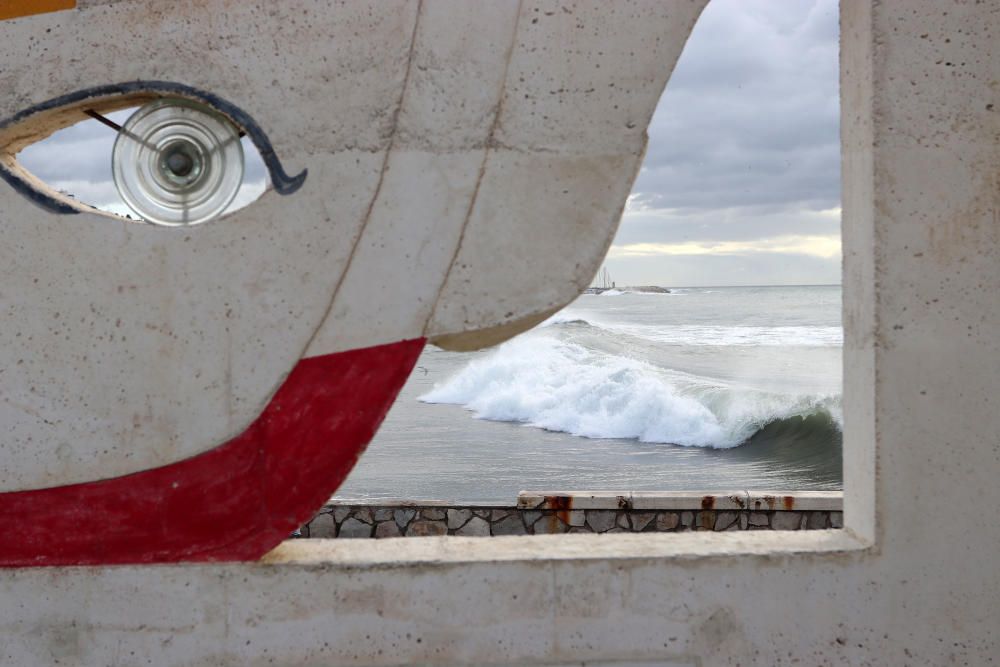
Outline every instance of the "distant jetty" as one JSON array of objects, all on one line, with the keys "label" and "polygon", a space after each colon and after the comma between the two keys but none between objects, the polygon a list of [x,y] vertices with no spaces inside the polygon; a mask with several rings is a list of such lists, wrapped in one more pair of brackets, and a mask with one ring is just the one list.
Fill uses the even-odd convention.
[{"label": "distant jetty", "polygon": [[590,294],[599,295],[609,291],[613,291],[621,293],[638,293],[661,294],[668,294],[672,292],[670,289],[658,286],[633,286],[618,288],[613,284],[608,287],[603,286],[599,287],[595,286],[589,287],[584,290],[582,294]]},{"label": "distant jetty", "polygon": [[609,271],[603,266],[597,277],[600,284],[589,287],[584,290],[582,294],[590,294],[599,295],[611,290],[626,293],[647,293],[664,294],[671,293],[669,289],[657,286],[637,286],[617,288],[616,283],[612,280]]}]

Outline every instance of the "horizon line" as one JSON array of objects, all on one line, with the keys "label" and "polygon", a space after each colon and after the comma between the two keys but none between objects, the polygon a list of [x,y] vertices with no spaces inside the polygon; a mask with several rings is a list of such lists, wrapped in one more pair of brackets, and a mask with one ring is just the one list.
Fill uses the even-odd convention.
[{"label": "horizon line", "polygon": [[[653,283],[645,284],[623,285],[623,288],[632,287],[652,286],[659,287],[666,289],[674,288],[679,289],[706,288],[745,287],[831,287],[833,286],[842,287],[843,283],[816,283],[794,284],[741,284],[719,285],[665,285]],[[595,285],[589,287],[600,287]]]}]

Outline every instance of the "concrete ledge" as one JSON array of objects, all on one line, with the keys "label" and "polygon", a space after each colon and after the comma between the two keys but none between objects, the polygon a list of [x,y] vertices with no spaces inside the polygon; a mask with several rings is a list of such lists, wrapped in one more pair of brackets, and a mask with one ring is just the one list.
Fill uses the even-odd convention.
[{"label": "concrete ledge", "polygon": [[[384,573],[386,567],[397,567],[481,563],[560,561],[576,562],[613,560],[617,564],[627,561],[649,561],[659,569],[666,565],[663,558],[682,562],[705,558],[758,556],[766,558],[781,556],[815,554],[854,554],[870,549],[871,545],[856,538],[850,530],[812,530],[791,532],[765,531],[752,532],[658,533],[645,535],[627,534],[613,535],[577,534],[561,536],[557,539],[550,536],[499,537],[488,540],[459,537],[446,539],[395,539],[384,545],[374,540],[287,540],[258,562],[250,565],[253,570],[267,569],[276,566],[301,566],[320,572],[356,573],[368,569],[377,569]],[[403,570],[404,576],[415,576],[411,571]],[[737,563],[731,562],[724,567],[740,567]]]},{"label": "concrete ledge", "polygon": [[516,505],[523,509],[571,509],[696,510],[813,511],[842,511],[843,493],[838,491],[801,491],[790,493],[745,490],[725,493],[677,492],[666,493],[644,492],[520,492]]},{"label": "concrete ledge", "polygon": [[360,499],[348,498],[338,498],[334,497],[329,500],[326,506],[330,507],[339,506],[366,507],[482,507],[489,508],[510,507],[509,503],[499,502],[465,501],[461,502],[435,499],[389,498],[364,498]]},{"label": "concrete ledge", "polygon": [[456,536],[479,537],[576,533],[650,533],[700,531],[819,530],[843,527],[841,492],[802,492],[787,494],[742,491],[726,494],[706,494],[690,492],[670,493],[563,492],[559,493],[521,492],[515,505],[458,504],[441,501],[399,500],[331,501],[295,536],[307,538],[370,538]]}]

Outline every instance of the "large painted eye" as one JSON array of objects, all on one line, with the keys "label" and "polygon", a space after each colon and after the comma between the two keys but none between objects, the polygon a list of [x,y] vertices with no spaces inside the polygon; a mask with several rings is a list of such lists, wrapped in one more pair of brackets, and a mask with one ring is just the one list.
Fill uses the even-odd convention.
[{"label": "large painted eye", "polygon": [[135,82],[85,90],[29,108],[0,123],[0,178],[33,202],[53,212],[67,214],[96,210],[160,226],[181,227],[209,222],[252,203],[269,186],[282,196],[296,192],[306,178],[306,171],[290,178],[284,171],[264,131],[240,108],[211,94],[179,84],[164,82]]},{"label": "large painted eye", "polygon": [[240,131],[228,119],[205,106],[187,100],[167,98],[145,105],[132,115],[120,130],[114,145],[112,163],[114,181],[123,201],[145,221],[165,225],[191,225],[213,220],[227,209],[238,193],[244,177],[244,156],[240,140]]}]

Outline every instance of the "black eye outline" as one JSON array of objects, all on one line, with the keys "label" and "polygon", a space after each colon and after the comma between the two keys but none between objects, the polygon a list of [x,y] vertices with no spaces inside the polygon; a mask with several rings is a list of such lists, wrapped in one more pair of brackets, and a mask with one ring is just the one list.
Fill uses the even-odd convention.
[{"label": "black eye outline", "polygon": [[[308,169],[304,169],[294,177],[288,176],[264,131],[251,116],[236,105],[214,94],[180,83],[165,81],[135,81],[88,88],[51,99],[18,112],[0,123],[0,132],[41,113],[58,110],[63,107],[73,107],[92,99],[104,103],[116,97],[148,96],[152,98],[172,95],[194,100],[209,106],[226,116],[248,136],[258,151],[268,171],[273,189],[279,194],[287,196],[296,192],[304,183],[308,174]],[[11,171],[0,160],[0,177],[21,195],[50,212],[58,214],[79,214],[81,209],[53,197]]]}]

